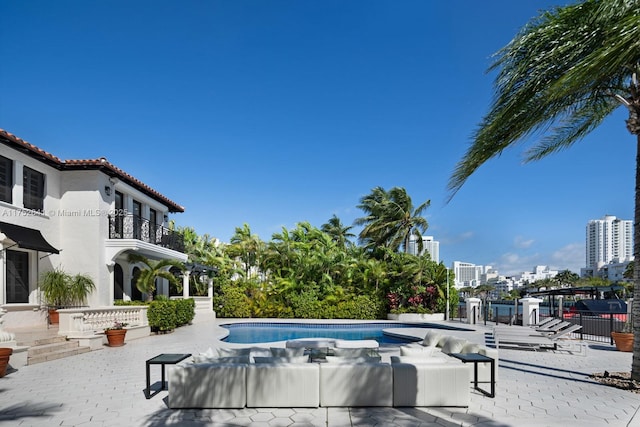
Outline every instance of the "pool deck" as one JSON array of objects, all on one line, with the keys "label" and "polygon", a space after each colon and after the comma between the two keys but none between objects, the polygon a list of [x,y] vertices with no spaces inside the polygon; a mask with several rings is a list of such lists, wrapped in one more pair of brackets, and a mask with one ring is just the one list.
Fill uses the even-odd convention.
[{"label": "pool deck", "polygon": [[[591,373],[607,371],[630,371],[632,354],[619,352],[609,345],[591,342],[586,356],[551,351],[541,352],[500,349],[499,374],[496,397],[492,399],[472,389],[470,406],[466,408],[325,408],[307,409],[291,408],[172,410],[166,406],[167,391],[162,391],[150,399],[145,398],[145,361],[161,353],[201,353],[209,348],[237,346],[219,341],[227,333],[218,325],[231,320],[199,316],[192,325],[180,328],[170,334],[153,336],[131,341],[122,347],[104,349],[67,358],[24,367],[10,372],[0,380],[0,426],[212,426],[216,427],[247,426],[253,427],[268,426],[495,426],[557,426],[578,424],[582,426],[640,426],[640,395],[599,384],[588,377]],[[448,331],[444,332],[482,344],[490,328],[479,325],[471,331]],[[384,347],[380,349],[384,360],[399,352],[397,347]],[[424,329],[403,328],[400,332],[418,337],[424,336]],[[152,383],[160,381],[159,366],[151,370]],[[441,322],[454,326],[469,327],[457,322]]]}]

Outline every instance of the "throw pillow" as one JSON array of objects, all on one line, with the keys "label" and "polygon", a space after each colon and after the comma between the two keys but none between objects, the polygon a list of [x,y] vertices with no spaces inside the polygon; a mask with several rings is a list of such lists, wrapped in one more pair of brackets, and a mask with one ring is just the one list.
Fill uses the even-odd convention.
[{"label": "throw pillow", "polygon": [[442,335],[434,330],[429,330],[425,336],[422,342],[422,345],[427,347],[431,347],[436,346],[442,337]]},{"label": "throw pillow", "polygon": [[461,352],[462,349],[466,343],[466,340],[459,339],[452,337],[448,340],[442,346],[442,352],[448,354],[453,353],[457,353]]},{"label": "throw pillow", "polygon": [[251,348],[218,348],[218,356],[223,357],[244,356],[244,355],[249,356],[251,353]]},{"label": "throw pillow", "polygon": [[375,356],[371,354],[371,349],[365,348],[334,348],[333,351],[334,356],[345,357],[362,357]]},{"label": "throw pillow", "polygon": [[480,347],[480,345],[473,343],[466,343],[463,347],[461,351],[461,353],[479,353]]}]

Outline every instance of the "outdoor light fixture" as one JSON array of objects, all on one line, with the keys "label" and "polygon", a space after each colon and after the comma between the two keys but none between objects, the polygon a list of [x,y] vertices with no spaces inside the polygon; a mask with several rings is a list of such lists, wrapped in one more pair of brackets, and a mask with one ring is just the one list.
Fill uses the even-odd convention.
[{"label": "outdoor light fixture", "polygon": [[104,189],[105,190],[105,194],[108,196],[112,195],[111,194],[111,187],[110,185],[106,185]]}]

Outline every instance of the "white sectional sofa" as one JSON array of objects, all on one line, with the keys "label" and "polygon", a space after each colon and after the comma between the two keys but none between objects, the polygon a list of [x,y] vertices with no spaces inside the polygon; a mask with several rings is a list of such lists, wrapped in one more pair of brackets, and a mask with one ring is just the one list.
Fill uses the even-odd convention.
[{"label": "white sectional sofa", "polygon": [[332,349],[333,356],[327,356],[322,363],[309,363],[303,346],[273,349],[256,348],[250,349],[221,349],[194,356],[191,361],[168,367],[169,387],[169,408],[228,408],[255,407],[285,407],[422,406],[468,406],[471,392],[471,375],[473,367],[447,355],[448,352],[478,352],[497,359],[497,351],[468,343],[455,342],[433,334],[420,343],[400,347],[401,356],[391,356],[391,364],[380,362],[380,357],[371,357],[370,349],[351,348],[347,346]]}]

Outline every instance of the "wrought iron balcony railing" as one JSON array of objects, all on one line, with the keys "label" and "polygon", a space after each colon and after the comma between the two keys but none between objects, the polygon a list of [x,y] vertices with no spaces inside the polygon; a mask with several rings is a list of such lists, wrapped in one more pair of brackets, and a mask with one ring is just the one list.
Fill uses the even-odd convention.
[{"label": "wrought iron balcony railing", "polygon": [[114,216],[109,216],[109,239],[135,239],[154,244],[163,247],[181,252],[184,252],[184,242],[182,234],[158,224],[151,224],[149,220],[135,215],[118,215]]}]

